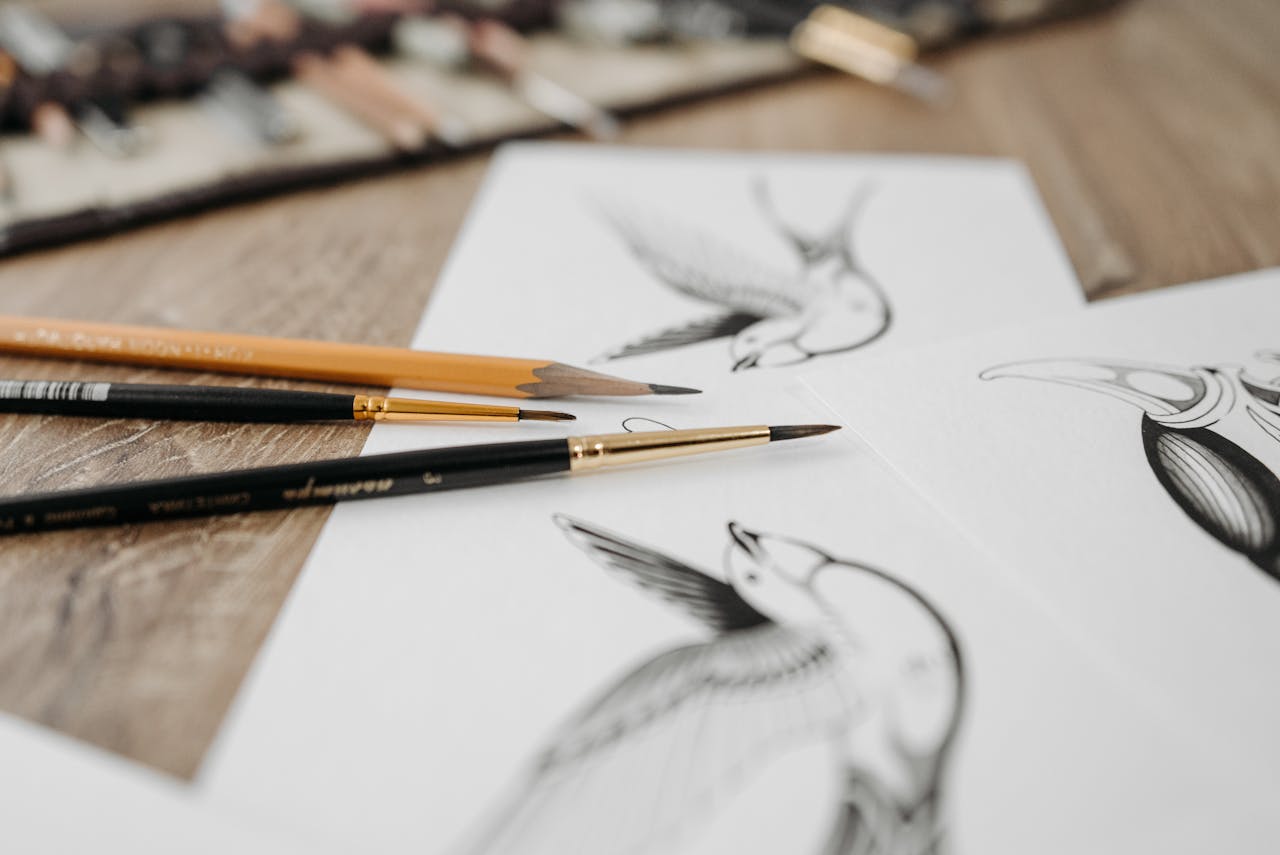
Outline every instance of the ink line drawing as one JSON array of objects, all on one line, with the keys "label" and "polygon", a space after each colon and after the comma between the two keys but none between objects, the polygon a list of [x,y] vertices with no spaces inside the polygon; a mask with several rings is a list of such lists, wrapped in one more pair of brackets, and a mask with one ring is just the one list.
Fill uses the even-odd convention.
[{"label": "ink line drawing", "polygon": [[872,191],[868,183],[854,191],[839,219],[826,234],[809,235],[787,224],[777,212],[767,183],[760,178],[753,183],[753,196],[765,219],[798,256],[798,268],[787,271],[762,262],[715,233],[685,225],[661,213],[623,204],[603,204],[604,214],[641,266],[673,291],[719,308],[722,312],[646,335],[595,358],[597,362],[631,357],[729,337],[732,370],[789,365],[862,347],[881,337],[891,325],[891,307],[880,284],[859,260],[853,245],[857,221]]},{"label": "ink line drawing", "polygon": [[601,855],[668,851],[673,840],[696,834],[749,776],[768,774],[770,761],[795,748],[829,749],[839,793],[818,855],[937,855],[944,843],[943,775],[960,720],[964,678],[959,643],[944,618],[918,591],[883,571],[835,557],[810,544],[729,524],[723,577],[579,519],[557,514],[554,520],[573,544],[610,574],[691,619],[707,639],[662,651],[629,670],[564,721],[466,853],[591,853]]},{"label": "ink line drawing", "polygon": [[[1265,380],[1236,365],[1182,368],[1112,360],[1049,360],[1012,363],[986,370],[980,376],[984,379],[1011,377],[1050,381],[1108,395],[1142,409],[1141,433],[1147,461],[1161,486],[1196,524],[1223,545],[1244,556],[1273,579],[1280,581],[1280,378]],[[1280,353],[1257,353],[1260,360],[1280,362]]]},{"label": "ink line drawing", "polygon": [[663,422],[647,417],[628,417],[621,422],[621,426],[623,431],[631,433],[658,430],[666,430],[673,431],[677,428]]}]

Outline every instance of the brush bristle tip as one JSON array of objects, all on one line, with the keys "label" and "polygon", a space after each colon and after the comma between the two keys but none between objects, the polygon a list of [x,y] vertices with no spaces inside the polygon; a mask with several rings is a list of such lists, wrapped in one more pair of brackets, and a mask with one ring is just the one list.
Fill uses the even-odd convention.
[{"label": "brush bristle tip", "polygon": [[556,411],[534,410],[521,410],[519,414],[520,420],[555,421],[567,421],[576,420],[576,416],[572,414]]},{"label": "brush bristle tip", "polygon": [[819,424],[810,424],[806,425],[770,426],[770,441],[778,441],[822,435],[840,429],[839,425]]}]

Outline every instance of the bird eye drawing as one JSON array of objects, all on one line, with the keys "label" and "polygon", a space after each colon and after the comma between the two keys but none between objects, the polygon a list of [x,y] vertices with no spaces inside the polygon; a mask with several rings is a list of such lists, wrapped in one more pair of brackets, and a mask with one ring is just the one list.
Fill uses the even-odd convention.
[{"label": "bird eye drawing", "polygon": [[661,213],[617,205],[604,205],[605,217],[625,242],[635,259],[662,284],[685,296],[717,308],[719,312],[645,335],[598,357],[596,361],[615,360],[728,337],[732,370],[789,365],[862,347],[882,336],[890,326],[891,310],[881,286],[858,259],[853,244],[857,220],[871,191],[866,184],[853,193],[839,218],[825,234],[806,234],[785,222],[775,208],[767,183],[759,179],[753,186],[753,196],[768,224],[797,255],[795,269],[780,269],[759,260],[713,232],[686,226]]},{"label": "bird eye drawing", "polygon": [[[1274,579],[1280,580],[1280,378],[1262,379],[1235,365],[1183,368],[1117,361],[1069,360],[1038,360],[1000,366],[983,372],[982,379],[1012,377],[1045,380],[1106,394],[1142,409],[1141,434],[1147,460],[1159,483],[1199,527],[1225,546],[1241,554]],[[1261,360],[1280,361],[1280,353],[1261,353]]]},{"label": "bird eye drawing", "polygon": [[769,774],[769,766],[788,751],[809,748],[829,751],[838,795],[829,808],[830,827],[813,830],[823,841],[819,855],[921,855],[939,852],[944,843],[943,774],[959,722],[964,680],[959,645],[946,620],[921,594],[883,571],[832,556],[811,544],[730,524],[722,576],[581,520],[557,514],[555,521],[571,542],[608,573],[688,618],[706,638],[657,653],[619,675],[567,716],[468,853],[589,853],[596,855],[669,851],[674,842],[693,842],[737,788],[750,777]]}]

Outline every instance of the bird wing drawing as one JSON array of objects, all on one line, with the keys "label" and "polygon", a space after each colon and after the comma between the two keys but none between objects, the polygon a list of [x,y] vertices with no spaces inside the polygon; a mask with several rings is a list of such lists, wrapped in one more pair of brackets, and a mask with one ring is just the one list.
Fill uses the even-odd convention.
[{"label": "bird wing drawing", "polygon": [[640,265],[673,291],[722,309],[720,313],[648,334],[601,355],[596,361],[636,356],[730,336],[734,369],[797,363],[819,355],[851,349],[867,343],[887,330],[890,312],[879,285],[855,262],[849,235],[866,194],[857,193],[831,233],[815,239],[785,225],[773,210],[767,188],[760,181],[755,196],[770,224],[798,254],[797,266],[787,271],[765,263],[725,238],[633,204],[603,203],[598,206]]},{"label": "bird wing drawing", "polygon": [[804,307],[804,280],[801,271],[784,271],[763,262],[732,243],[706,231],[687,226],[633,204],[625,206],[615,203],[601,206],[606,219],[620,235],[638,262],[661,282],[681,294],[723,309],[721,313],[645,336],[599,357],[599,361],[633,356],[733,335],[765,318],[795,315]]},{"label": "bird wing drawing", "polygon": [[600,357],[596,361],[623,358],[657,352],[719,338],[733,336],[762,320],[761,316],[745,312],[732,312],[711,316],[687,324],[669,328],[631,342]]},{"label": "bird wing drawing", "polygon": [[1274,579],[1280,580],[1280,383],[1254,377],[1239,366],[1183,368],[1112,360],[1039,360],[999,366],[982,373],[984,379],[1011,377],[1044,380],[1109,395],[1142,410],[1141,434],[1147,461],[1159,483],[1190,519],[1226,547],[1241,554]]},{"label": "bird wing drawing", "polygon": [[743,629],[772,622],[753,607],[730,585],[677,559],[633,542],[600,528],[559,515],[556,520],[572,541],[599,563],[624,579],[684,610],[700,622],[717,631]]},{"label": "bird wing drawing", "polygon": [[760,318],[794,313],[803,305],[805,282],[801,270],[781,270],[761,260],[731,241],[634,203],[624,204],[614,202],[601,205],[605,217],[622,238],[638,261],[663,282],[677,292],[701,301]]},{"label": "bird wing drawing", "polygon": [[[940,757],[953,733],[958,696],[944,690],[940,732],[927,735],[922,759],[916,735],[890,735],[868,750],[866,733],[846,758],[848,733],[867,717],[880,720],[858,684],[847,648],[821,607],[808,596],[780,588],[788,577],[771,578],[763,539],[731,524],[731,582],[723,581],[680,560],[583,521],[557,515],[556,520],[569,539],[609,573],[687,615],[710,636],[708,640],[669,649],[628,671],[566,720],[537,756],[525,777],[463,852],[604,855],[661,851],[699,828],[748,776],[757,774],[783,751],[806,744],[831,744],[835,767],[847,767],[842,804],[832,806],[839,817],[823,855],[925,855],[939,839],[935,812]],[[768,615],[737,589],[742,583],[772,588],[783,605],[778,616]],[[801,576],[832,560],[816,550],[797,551]],[[958,661],[946,655],[947,666],[958,685]],[[897,796],[909,790],[905,805]]]}]

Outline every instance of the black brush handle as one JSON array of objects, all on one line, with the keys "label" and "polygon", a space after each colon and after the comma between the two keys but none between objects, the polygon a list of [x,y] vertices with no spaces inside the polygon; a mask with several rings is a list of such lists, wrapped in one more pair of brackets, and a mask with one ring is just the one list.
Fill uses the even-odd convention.
[{"label": "black brush handle", "polygon": [[91,382],[0,380],[0,412],[181,420],[253,422],[286,422],[353,418],[353,395],[252,388]]},{"label": "black brush handle", "polygon": [[545,440],[464,446],[341,459],[111,485],[0,500],[0,534],[7,534],[277,509],[495,484],[569,470],[570,456],[568,439]]}]

